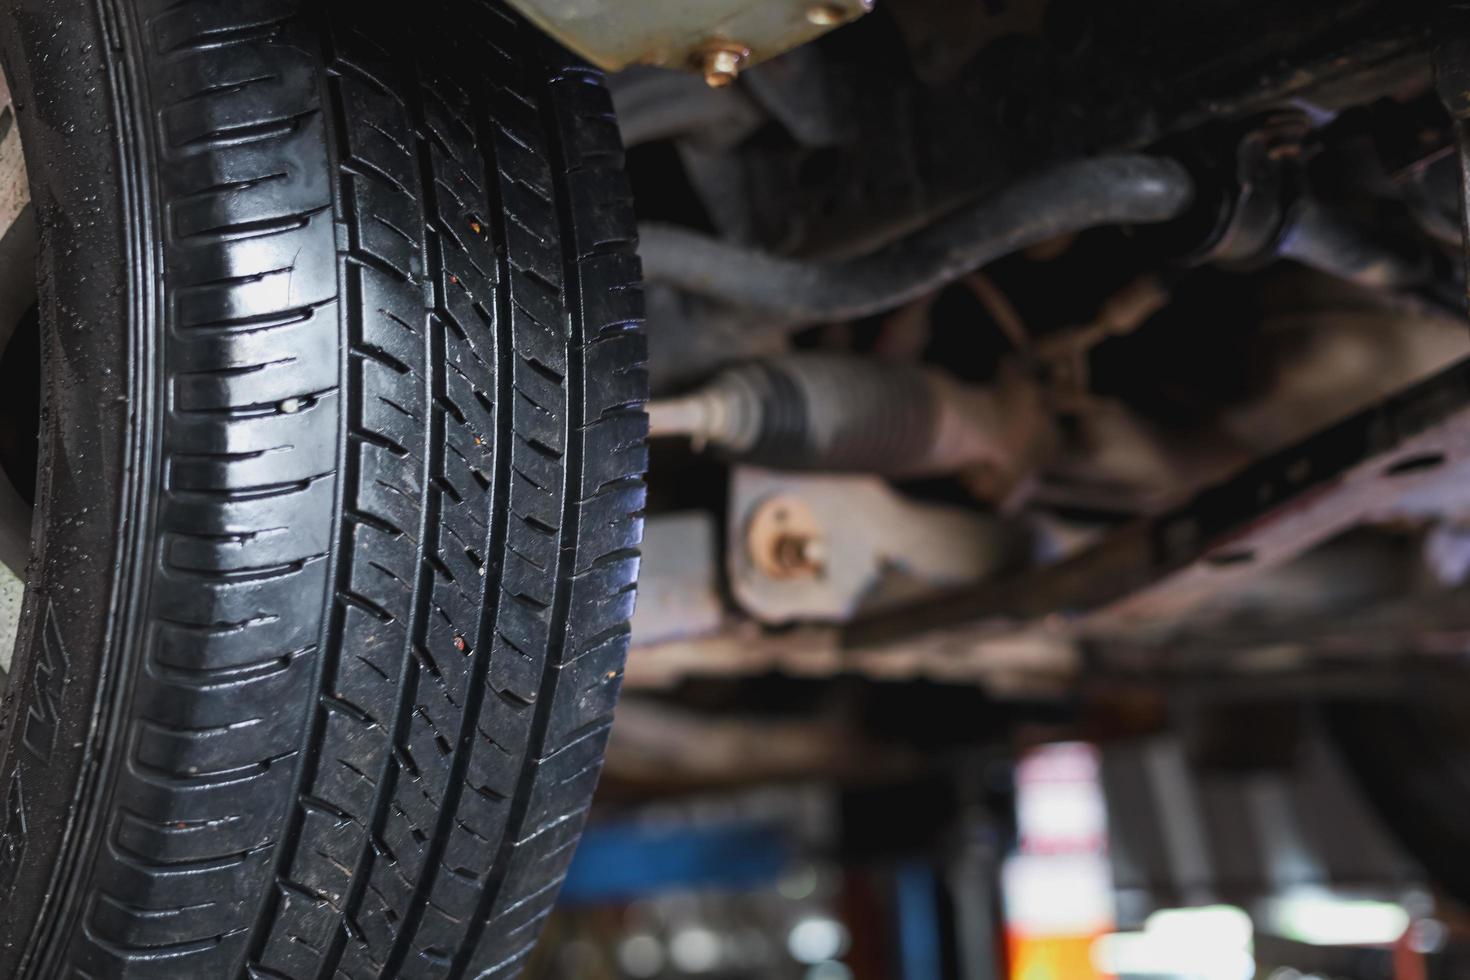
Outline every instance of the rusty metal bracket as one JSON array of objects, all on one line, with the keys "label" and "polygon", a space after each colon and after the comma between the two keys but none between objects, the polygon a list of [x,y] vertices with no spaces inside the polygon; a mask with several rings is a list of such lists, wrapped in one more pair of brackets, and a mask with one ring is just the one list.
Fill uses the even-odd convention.
[{"label": "rusty metal bracket", "polygon": [[712,87],[730,83],[740,71],[796,47],[868,12],[873,0],[677,0],[673,2],[640,2],[636,0],[509,0],[512,6],[564,45],[605,70],[619,70],[636,64],[700,71]]},{"label": "rusty metal bracket", "polygon": [[932,602],[851,625],[844,642],[858,647],[894,641],[936,630],[994,626],[999,621],[1024,621],[1060,614],[1072,617],[1081,631],[1105,634],[1146,628],[1150,623],[1173,622],[1212,593],[1288,560],[1371,517],[1376,512],[1470,460],[1470,360],[1465,360],[1254,464],[1169,511],[1118,530],[1072,559],[995,585],[966,590]]}]

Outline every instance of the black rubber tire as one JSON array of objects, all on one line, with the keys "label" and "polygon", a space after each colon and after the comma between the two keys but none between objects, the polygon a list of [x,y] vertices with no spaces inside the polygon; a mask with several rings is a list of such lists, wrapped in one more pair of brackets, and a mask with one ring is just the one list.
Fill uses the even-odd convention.
[{"label": "black rubber tire", "polygon": [[15,97],[40,225],[45,402],[38,518],[1,761],[0,977],[356,978],[514,976],[555,898],[595,785],[625,656],[641,527],[645,381],[638,266],[617,130],[601,80],[499,7],[477,0],[381,4],[293,0],[16,0],[0,9],[0,47]]}]

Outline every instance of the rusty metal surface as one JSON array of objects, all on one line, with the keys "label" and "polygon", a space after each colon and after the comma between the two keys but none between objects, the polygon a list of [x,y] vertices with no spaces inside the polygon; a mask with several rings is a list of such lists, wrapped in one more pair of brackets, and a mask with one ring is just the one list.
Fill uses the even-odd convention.
[{"label": "rusty metal surface", "polygon": [[721,58],[733,52],[736,72],[781,54],[867,12],[872,2],[863,0],[682,0],[652,3],[633,0],[510,0],[512,6],[563,44],[603,69],[618,70],[637,64],[707,71]]},{"label": "rusty metal surface", "polygon": [[897,642],[935,629],[1000,620],[1024,620],[1063,614],[1081,630],[1096,634],[1144,630],[1152,623],[1172,623],[1213,594],[1305,552],[1432,481],[1440,471],[1470,458],[1470,360],[1466,360],[1256,463],[1159,516],[1128,525],[1072,559],[1001,584],[973,589],[850,626],[845,641],[857,645]]}]

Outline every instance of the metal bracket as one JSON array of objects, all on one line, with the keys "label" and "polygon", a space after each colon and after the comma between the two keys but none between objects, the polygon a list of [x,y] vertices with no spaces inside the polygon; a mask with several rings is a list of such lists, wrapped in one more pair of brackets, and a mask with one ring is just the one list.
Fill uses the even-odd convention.
[{"label": "metal bracket", "polygon": [[681,0],[653,3],[630,0],[509,0],[517,10],[564,45],[605,70],[619,70],[636,64],[700,71],[711,86],[728,85],[740,71],[796,47],[870,11],[873,0]]},{"label": "metal bracket", "polygon": [[801,621],[844,622],[861,612],[898,605],[982,580],[1010,558],[1008,538],[995,522],[960,508],[907,501],[878,478],[860,475],[786,473],[746,467],[732,469],[726,558],[731,591],[739,605],[755,619],[769,623]]},{"label": "metal bracket", "polygon": [[891,643],[935,629],[1069,615],[1080,629],[1096,635],[1174,620],[1220,589],[1285,562],[1383,510],[1416,489],[1457,476],[1470,462],[1470,363],[1470,358],[1261,460],[1167,512],[1114,531],[1091,548],[1066,561],[1011,580],[981,586],[900,611],[879,615],[849,626],[845,640],[852,645]]}]

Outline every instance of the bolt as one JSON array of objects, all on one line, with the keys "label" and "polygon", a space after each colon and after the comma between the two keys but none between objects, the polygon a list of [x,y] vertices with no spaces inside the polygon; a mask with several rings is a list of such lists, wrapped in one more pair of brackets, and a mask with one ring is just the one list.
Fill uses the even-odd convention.
[{"label": "bolt", "polygon": [[713,88],[726,87],[735,80],[750,54],[749,49],[743,45],[729,42],[717,42],[704,49],[701,59],[701,68],[707,85]]},{"label": "bolt", "polygon": [[846,19],[846,12],[840,4],[833,2],[821,2],[808,7],[805,14],[807,21],[811,24],[818,26],[829,27],[837,25]]},{"label": "bolt", "polygon": [[827,564],[828,550],[825,540],[821,538],[814,537],[804,539],[801,544],[800,556],[804,565],[816,571],[822,571]]},{"label": "bolt", "polygon": [[781,495],[762,502],[753,512],[747,531],[747,546],[753,563],[758,571],[772,579],[783,580],[820,577],[825,574],[829,552],[823,529],[806,503],[793,496]]},{"label": "bolt", "polygon": [[766,561],[774,577],[785,578],[809,577],[820,575],[826,568],[827,546],[821,539],[800,534],[787,534],[779,537],[771,543],[771,549]]}]

